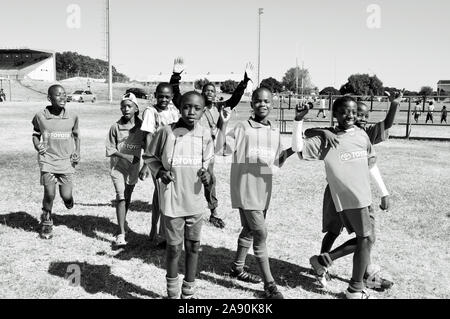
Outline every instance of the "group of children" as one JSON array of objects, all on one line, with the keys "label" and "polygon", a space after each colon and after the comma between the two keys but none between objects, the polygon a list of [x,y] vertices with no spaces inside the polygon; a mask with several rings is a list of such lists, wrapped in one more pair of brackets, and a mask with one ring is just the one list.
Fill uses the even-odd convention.
[{"label": "group of children", "polygon": [[[248,63],[243,80],[229,100],[217,103],[215,86],[207,83],[201,93],[192,90],[181,95],[178,84],[183,70],[182,60],[176,59],[171,83],[160,83],[155,91],[156,104],[145,109],[141,121],[138,101],[132,93],[126,93],[119,105],[123,116],[112,125],[106,140],[106,156],[110,157],[110,173],[116,193],[116,209],[119,231],[116,241],[117,246],[126,245],[126,216],[135,183],[151,175],[155,186],[153,197],[151,239],[156,239],[158,232],[158,219],[160,219],[159,234],[166,249],[166,276],[168,298],[192,298],[195,294],[195,282],[200,245],[204,197],[211,211],[210,222],[217,227],[225,227],[224,223],[217,214],[217,200],[215,190],[214,157],[231,155],[230,188],[232,207],[238,209],[242,227],[238,240],[236,254],[230,270],[230,277],[252,283],[264,282],[264,297],[279,299],[283,298],[271,273],[266,243],[267,237],[266,217],[271,199],[273,174],[296,152],[302,160],[324,160],[328,184],[324,197],[324,238],[320,255],[311,257],[310,263],[320,283],[325,287],[331,261],[354,252],[352,279],[346,292],[347,298],[365,298],[369,296],[364,287],[364,279],[371,275],[370,252],[375,239],[373,210],[369,175],[374,178],[383,196],[380,207],[384,210],[389,208],[388,193],[375,162],[375,154],[372,145],[387,139],[386,130],[392,125],[399,99],[393,98],[386,120],[373,126],[367,126],[368,109],[363,103],[358,104],[350,95],[336,99],[331,110],[338,123],[334,128],[309,130],[302,134],[302,122],[310,107],[299,106],[296,110],[292,147],[283,150],[279,130],[268,120],[272,107],[272,92],[266,88],[256,88],[251,97],[252,116],[247,120],[239,123],[231,130],[227,129],[232,109],[238,104],[251,77],[252,66]],[[65,90],[59,85],[52,85],[47,92],[50,105],[33,118],[33,142],[38,155],[44,194],[40,234],[42,238],[52,238],[52,207],[57,183],[66,208],[73,208],[72,179],[75,165],[80,161],[80,143],[77,116],[65,109]],[[245,265],[246,256],[252,246],[262,276],[250,273]],[[334,250],[329,251],[343,227],[357,236]],[[177,268],[184,244],[185,252],[185,273],[181,286]],[[386,282],[385,287],[390,287],[393,282]]]}]

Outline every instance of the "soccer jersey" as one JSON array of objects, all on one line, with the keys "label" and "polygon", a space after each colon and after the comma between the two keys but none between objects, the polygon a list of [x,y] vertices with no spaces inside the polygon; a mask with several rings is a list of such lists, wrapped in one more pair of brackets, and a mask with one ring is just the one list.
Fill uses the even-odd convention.
[{"label": "soccer jersey", "polygon": [[144,135],[141,129],[142,121],[137,117],[134,124],[125,121],[121,118],[111,126],[106,141],[106,156],[110,157],[110,166],[111,170],[117,170],[125,174],[134,176],[140,170],[140,162],[133,164],[126,160],[112,155],[117,152],[134,156],[140,158],[144,140]]},{"label": "soccer jersey", "polygon": [[373,144],[377,144],[386,140],[389,138],[389,131],[385,129],[384,121],[380,121],[380,122],[371,125],[367,125],[364,129],[368,136],[371,143]]},{"label": "soccer jersey", "polygon": [[158,180],[160,189],[159,197],[160,199],[161,210],[164,215],[170,217],[181,217],[201,214],[204,208],[203,189],[203,185],[197,174],[202,167],[207,169],[214,156],[214,148],[212,139],[209,130],[198,124],[190,131],[184,127],[181,118],[178,122],[164,127],[159,130],[153,138],[148,151],[144,155],[145,161],[149,166],[155,177],[161,168],[172,173],[175,180],[167,185]]},{"label": "soccer jersey", "polygon": [[276,169],[275,167],[279,166],[278,159],[282,151],[281,139],[280,134],[278,129],[273,127],[270,122],[267,126],[257,122],[252,119],[238,123],[234,129],[227,137],[227,145],[231,147],[231,151],[233,155],[230,177],[230,188],[232,207],[247,210],[267,210],[269,206],[272,192],[272,177]]},{"label": "soccer jersey", "polygon": [[155,106],[151,106],[145,109],[143,113],[143,122],[141,128],[142,131],[148,132],[154,134],[160,127],[167,125],[177,122],[180,116],[178,109],[171,103],[167,106],[167,109],[163,110],[158,110]]},{"label": "soccer jersey", "polygon": [[311,138],[305,139],[302,154],[303,159],[308,160],[323,160],[325,164],[326,176],[334,203],[337,211],[340,212],[344,210],[360,208],[370,206],[372,202],[368,163],[369,158],[375,158],[375,152],[366,133],[361,129],[356,127],[346,131],[335,131],[338,136],[339,144],[334,149],[329,146],[325,147],[325,141],[320,137],[316,136]]},{"label": "soccer jersey", "polygon": [[46,153],[42,154],[38,154],[38,163],[42,172],[46,172],[62,174],[69,174],[75,172],[71,164],[70,157],[75,150],[74,135],[79,135],[78,120],[78,116],[70,112],[64,108],[59,115],[55,115],[51,114],[48,106],[45,109],[37,113],[32,120],[33,129],[35,133],[41,135],[41,141],[47,148]]}]

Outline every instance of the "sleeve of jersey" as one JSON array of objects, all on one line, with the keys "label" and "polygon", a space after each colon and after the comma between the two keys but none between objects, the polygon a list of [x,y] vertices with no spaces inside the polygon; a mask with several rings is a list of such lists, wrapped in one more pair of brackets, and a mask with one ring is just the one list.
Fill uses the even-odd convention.
[{"label": "sleeve of jersey", "polygon": [[115,153],[118,152],[116,134],[115,125],[113,125],[110,129],[106,139],[105,145],[106,149],[106,157],[110,157],[111,156]]},{"label": "sleeve of jersey", "polygon": [[143,118],[141,128],[142,131],[149,133],[154,133],[156,129],[155,124],[155,119],[154,112],[148,108],[143,112]]},{"label": "sleeve of jersey", "polygon": [[322,144],[323,146],[322,140],[319,136],[315,136],[310,138],[304,139],[304,143],[302,152],[301,153],[301,158],[305,160],[322,160],[323,158],[323,151]]},{"label": "sleeve of jersey", "polygon": [[381,121],[369,127],[366,131],[371,143],[373,144],[377,144],[386,140],[387,140],[388,136],[388,132],[389,131],[385,130],[384,121]]},{"label": "sleeve of jersey", "polygon": [[157,176],[159,170],[163,167],[162,160],[162,155],[167,137],[166,130],[162,129],[157,132],[155,136],[152,140],[147,151],[143,155],[144,162],[147,164],[151,171],[153,176]]},{"label": "sleeve of jersey", "polygon": [[221,146],[220,144],[221,139],[216,139],[215,152],[215,154],[222,156],[227,156],[231,155],[234,151],[236,147],[236,134],[238,130],[237,126],[234,129],[230,130],[226,133],[225,132],[225,137],[222,139],[223,143]]},{"label": "sleeve of jersey", "polygon": [[41,132],[37,116],[36,114],[32,120],[33,130],[33,136],[39,137],[41,136]]}]

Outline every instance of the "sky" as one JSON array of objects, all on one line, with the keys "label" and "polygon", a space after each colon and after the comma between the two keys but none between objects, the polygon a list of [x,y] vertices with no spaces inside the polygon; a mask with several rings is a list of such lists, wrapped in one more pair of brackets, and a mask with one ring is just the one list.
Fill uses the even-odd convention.
[{"label": "sky", "polygon": [[[376,74],[385,85],[417,90],[426,85],[436,88],[437,80],[450,80],[450,0],[347,0],[343,1],[327,0],[304,1],[300,0],[183,0],[160,1],[146,0],[111,0],[111,60],[116,69],[134,79],[150,74],[171,73],[174,57],[182,56],[187,66],[186,72],[197,73],[218,73],[243,72],[247,60],[257,66],[258,28],[258,8],[265,8],[261,18],[261,79],[271,76],[280,80],[288,69],[296,65],[296,61],[309,70],[313,84],[321,88],[328,86],[340,87],[352,73]],[[0,0],[2,11],[0,48],[26,47],[52,50],[58,52],[73,51],[96,58],[106,59],[105,22],[106,0]],[[71,9],[74,3],[80,10],[79,19],[73,21],[74,13]],[[79,21],[79,25],[67,22]]]}]

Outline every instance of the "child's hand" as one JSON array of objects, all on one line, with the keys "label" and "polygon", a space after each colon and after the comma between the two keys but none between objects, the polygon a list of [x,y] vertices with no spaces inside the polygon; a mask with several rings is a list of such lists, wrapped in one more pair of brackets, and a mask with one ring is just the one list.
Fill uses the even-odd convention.
[{"label": "child's hand", "polygon": [[381,202],[380,209],[381,209],[386,212],[389,212],[390,205],[389,196],[388,194],[387,196],[385,196],[381,198]]},{"label": "child's hand", "polygon": [[244,82],[247,83],[248,81],[252,81],[253,84],[254,67],[251,62],[248,62],[246,65],[244,76]]},{"label": "child's hand", "polygon": [[323,130],[323,137],[325,141],[325,146],[326,148],[329,144],[332,148],[336,148],[339,143],[339,138],[338,140],[337,135],[328,130]]},{"label": "child's hand", "polygon": [[39,155],[44,155],[47,151],[48,147],[43,144],[44,143],[39,143],[37,147],[37,152],[38,150]]},{"label": "child's hand", "polygon": [[211,180],[211,174],[204,168],[203,168],[199,170],[197,174],[199,177],[202,183],[205,187],[208,186]]},{"label": "child's hand", "polygon": [[80,157],[79,153],[75,152],[71,154],[70,159],[72,163],[76,163],[76,164],[80,161]]},{"label": "child's hand", "polygon": [[388,98],[391,103],[394,102],[400,103],[403,97],[405,90],[404,88],[402,91],[397,91],[392,94],[391,94],[387,91],[385,91],[385,93],[388,97]]},{"label": "child's hand", "polygon": [[170,171],[163,171],[159,174],[162,182],[167,185],[174,181],[175,180]]},{"label": "child's hand", "polygon": [[184,62],[182,57],[178,57],[174,59],[173,72],[174,73],[180,74],[184,71],[185,67]]},{"label": "child's hand", "polygon": [[139,174],[139,178],[142,182],[143,181],[148,178],[150,174],[150,170],[148,166],[147,165],[143,165],[143,166],[140,171]]},{"label": "child's hand", "polygon": [[303,119],[309,111],[309,109],[307,105],[297,105],[295,111],[295,121],[299,121],[303,120]]},{"label": "child's hand", "polygon": [[223,122],[224,123],[228,123],[231,117],[231,108],[229,107],[225,107],[227,108],[222,108],[220,111],[220,116]]}]

